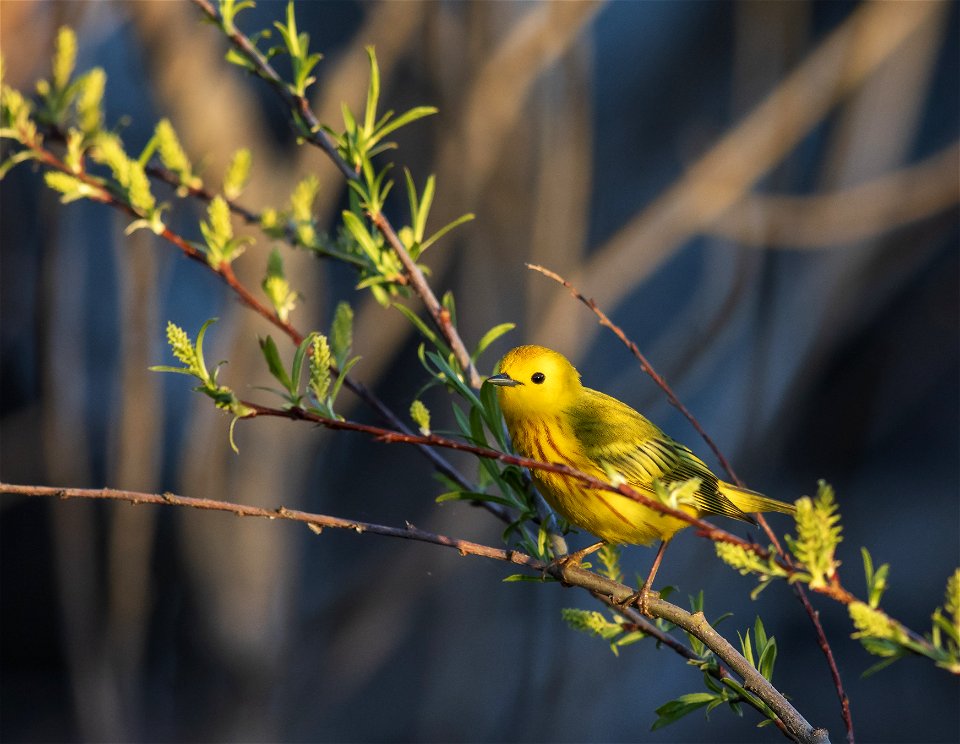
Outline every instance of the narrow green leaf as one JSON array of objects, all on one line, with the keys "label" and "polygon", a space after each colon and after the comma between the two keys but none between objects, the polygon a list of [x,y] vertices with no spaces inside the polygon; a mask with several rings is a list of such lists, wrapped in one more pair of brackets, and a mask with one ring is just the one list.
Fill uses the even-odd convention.
[{"label": "narrow green leaf", "polygon": [[758,651],[762,651],[767,644],[767,636],[761,619],[758,615],[755,619],[754,632],[754,637]]},{"label": "narrow green leaf", "polygon": [[270,372],[274,378],[278,380],[283,386],[287,390],[292,393],[296,392],[294,384],[283,365],[276,344],[270,335],[265,336],[267,337],[259,339],[261,350],[266,361]]},{"label": "narrow green leaf", "polygon": [[344,225],[373,263],[376,264],[379,258],[379,250],[367,227],[357,215],[350,211],[344,211],[342,214]]},{"label": "narrow green leaf", "polygon": [[397,117],[387,124],[377,130],[369,140],[368,145],[371,147],[388,135],[400,128],[421,118],[437,113],[438,109],[431,106],[419,106],[411,109]]},{"label": "narrow green leaf", "polygon": [[472,213],[467,213],[455,219],[440,229],[427,239],[422,241],[420,251],[418,255],[422,255],[426,250],[450,231],[460,225],[473,220],[476,216]]},{"label": "narrow green leaf", "polygon": [[777,647],[775,639],[771,638],[763,648],[757,667],[762,676],[770,682],[772,679],[777,653]]},{"label": "narrow green leaf", "polygon": [[404,315],[431,344],[440,350],[445,354],[451,354],[450,349],[434,330],[429,327],[413,310],[406,306],[399,303],[394,303],[393,306]]},{"label": "narrow green leaf", "polygon": [[515,328],[517,324],[511,323],[501,323],[488,330],[480,339],[474,351],[471,355],[471,359],[475,362],[488,346],[500,337]]},{"label": "narrow green leaf", "polygon": [[549,575],[539,576],[533,576],[525,574],[513,574],[502,579],[503,583],[526,582],[531,582],[540,583],[554,581],[556,580]]},{"label": "narrow green leaf", "polygon": [[374,46],[370,45],[365,48],[368,56],[370,69],[370,79],[368,85],[365,114],[364,132],[371,146],[375,143],[371,138],[374,132],[374,128],[376,121],[376,112],[378,104],[380,92],[380,75]]},{"label": "narrow green leaf", "polygon": [[496,503],[508,507],[515,507],[514,501],[490,493],[466,490],[456,490],[443,493],[436,497],[435,503],[443,503],[454,501],[483,502]]},{"label": "narrow green leaf", "polygon": [[218,317],[213,317],[204,322],[198,332],[196,347],[196,351],[197,363],[203,379],[208,380],[210,379],[205,363],[203,352],[203,341],[208,328],[214,323],[218,321]]}]

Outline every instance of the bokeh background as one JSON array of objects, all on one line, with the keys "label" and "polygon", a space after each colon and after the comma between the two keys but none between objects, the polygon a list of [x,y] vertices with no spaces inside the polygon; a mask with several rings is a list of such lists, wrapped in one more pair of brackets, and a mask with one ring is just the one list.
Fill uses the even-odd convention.
[{"label": "bokeh background", "polygon": [[[453,290],[468,344],[497,322],[519,324],[480,360],[485,373],[508,347],[524,341],[554,346],[574,359],[587,383],[628,401],[706,457],[710,453],[620,344],[560,287],[523,267],[532,260],[568,276],[634,338],[753,488],[786,500],[814,492],[819,477],[835,485],[843,514],[842,580],[862,595],[861,544],[892,567],[885,609],[923,632],[960,557],[958,489],[958,5],[922,2],[310,3],[296,6],[301,26],[325,55],[312,95],[320,120],[337,125],[341,100],[361,109],[367,74],[363,45],[376,45],[389,109],[435,103],[441,113],[400,133],[397,163],[439,178],[432,225],[469,211],[478,218],[426,255],[436,291]],[[510,567],[419,544],[171,508],[0,498],[1,738],[5,741],[779,741],[777,731],[719,709],[650,734],[654,707],[701,686],[699,673],[646,642],[613,657],[602,641],[569,631],[558,612],[564,606],[594,607],[583,594],[553,585],[501,584]],[[210,316],[222,318],[208,335],[209,358],[231,360],[221,378],[243,392],[268,381],[254,338],[270,331],[207,273],[143,230],[125,238],[120,217],[98,204],[61,205],[28,165],[0,181],[2,273],[2,479],[8,482],[160,490],[423,528],[497,545],[502,525],[470,506],[433,504],[441,488],[417,452],[278,420],[238,426],[239,457],[227,445],[227,420],[179,378],[146,371],[169,358],[163,331],[168,318],[193,332]],[[223,61],[224,42],[189,2],[4,2],[0,3],[0,34],[7,82],[26,91],[48,71],[53,35],[66,22],[79,32],[79,70],[100,64],[108,72],[107,119],[136,153],[161,115],[171,118],[188,152],[215,184],[236,147],[254,152],[254,176],[242,201],[255,208],[283,205],[295,181],[312,172],[323,180],[318,217],[331,226],[344,197],[344,184],[318,151],[297,147],[279,105],[265,88]],[[760,614],[781,648],[775,680],[810,721],[844,738],[837,700],[805,614],[787,588],[777,585],[750,601],[751,582],[716,562],[710,544],[683,532],[659,575],[683,596],[704,588],[708,615],[734,612],[720,629],[733,638]],[[814,595],[843,676],[860,741],[957,741],[960,737],[957,681],[925,660],[907,659],[866,680],[860,674],[874,662],[854,640],[844,608]],[[293,318],[299,328],[325,328],[336,301],[347,298],[356,308],[357,377],[403,413],[424,381],[410,324],[354,289],[350,270],[286,251],[287,269],[306,299]],[[236,267],[256,287],[271,246],[261,238]],[[284,4],[263,1],[239,21],[248,33],[282,17]],[[624,554],[628,570],[644,574],[654,552],[635,547]],[[173,224],[195,238],[197,214],[182,205]],[[451,421],[444,393],[427,396],[438,425]],[[362,420],[377,420],[346,393],[342,412]]]}]

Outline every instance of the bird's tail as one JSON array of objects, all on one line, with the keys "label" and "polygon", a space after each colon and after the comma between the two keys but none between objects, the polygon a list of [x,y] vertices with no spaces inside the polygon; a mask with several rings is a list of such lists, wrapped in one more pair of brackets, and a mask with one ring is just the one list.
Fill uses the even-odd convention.
[{"label": "bird's tail", "polygon": [[722,481],[718,483],[721,493],[729,499],[737,507],[745,513],[766,512],[777,512],[789,514],[795,514],[795,505],[770,498],[751,490]]}]

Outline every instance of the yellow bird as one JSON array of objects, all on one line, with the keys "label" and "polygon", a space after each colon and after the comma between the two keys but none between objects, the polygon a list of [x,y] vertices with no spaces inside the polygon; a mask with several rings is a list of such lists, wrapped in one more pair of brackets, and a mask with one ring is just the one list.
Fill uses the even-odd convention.
[{"label": "yellow bird", "polygon": [[[497,387],[498,399],[516,452],[547,463],[561,463],[600,479],[620,478],[634,489],[654,498],[654,479],[666,484],[700,478],[693,505],[681,504],[680,508],[692,516],[720,515],[754,523],[749,512],[773,511],[793,514],[796,507],[718,479],[690,449],[675,441],[635,410],[615,398],[582,385],[578,371],[562,354],[541,346],[530,345],[513,348],[500,360],[496,374],[486,380]],[[650,589],[667,541],[688,523],[654,510],[620,494],[589,487],[565,475],[539,470],[530,471],[540,491],[553,508],[569,522],[592,533],[606,543],[649,545],[658,539],[663,541],[641,595]],[[600,543],[572,556],[577,560],[599,547]]]}]

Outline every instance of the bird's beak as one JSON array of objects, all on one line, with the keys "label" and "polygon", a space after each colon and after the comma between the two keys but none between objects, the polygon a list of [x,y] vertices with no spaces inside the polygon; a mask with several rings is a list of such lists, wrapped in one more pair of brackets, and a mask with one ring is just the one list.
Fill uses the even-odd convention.
[{"label": "bird's beak", "polygon": [[487,378],[485,381],[496,386],[512,387],[513,386],[521,385],[522,383],[512,378],[508,374],[502,373]]}]

